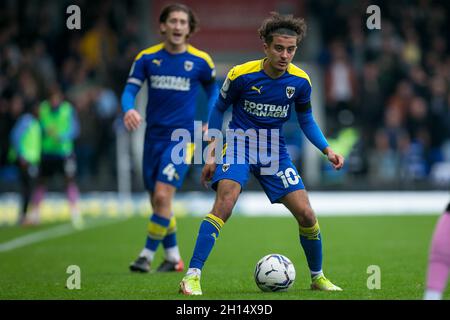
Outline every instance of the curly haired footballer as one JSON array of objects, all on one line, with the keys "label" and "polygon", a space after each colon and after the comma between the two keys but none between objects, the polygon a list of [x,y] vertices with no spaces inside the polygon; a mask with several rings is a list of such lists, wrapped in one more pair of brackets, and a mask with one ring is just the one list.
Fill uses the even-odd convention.
[{"label": "curly haired footballer", "polygon": [[[311,102],[312,88],[311,81],[307,73],[292,63],[299,45],[306,33],[306,24],[303,19],[272,12],[268,19],[264,20],[259,30],[265,57],[234,66],[229,72],[214,107],[209,114],[208,130],[222,131],[225,112],[232,107],[232,118],[227,128],[234,130],[258,130],[282,132],[283,124],[287,122],[291,114],[295,111],[301,129],[309,141],[322,153],[326,156],[336,171],[344,166],[344,157],[334,152],[314,119]],[[186,295],[203,295],[200,282],[202,271],[223,227],[232,215],[235,205],[251,174],[256,178],[271,203],[282,203],[294,216],[298,226],[299,246],[303,249],[311,276],[311,289],[325,291],[343,291],[326,278],[323,271],[322,236],[317,218],[310,204],[307,192],[297,169],[289,156],[283,134],[272,134],[270,148],[265,140],[268,135],[259,133],[256,137],[259,147],[266,146],[275,157],[263,162],[260,155],[253,157],[256,148],[244,140],[242,144],[233,139],[227,141],[238,148],[225,149],[222,156],[227,162],[207,161],[202,171],[201,181],[207,188],[209,183],[211,188],[217,192],[213,206],[200,225],[194,250],[186,274],[180,282],[179,291]],[[214,142],[211,147],[217,150],[223,149]]]},{"label": "curly haired footballer", "polygon": [[265,43],[269,44],[272,42],[274,33],[275,34],[294,36],[297,36],[297,46],[306,35],[307,27],[306,23],[303,18],[295,18],[291,15],[282,15],[276,12],[271,12],[271,17],[264,20],[261,26],[258,30],[260,37]]}]

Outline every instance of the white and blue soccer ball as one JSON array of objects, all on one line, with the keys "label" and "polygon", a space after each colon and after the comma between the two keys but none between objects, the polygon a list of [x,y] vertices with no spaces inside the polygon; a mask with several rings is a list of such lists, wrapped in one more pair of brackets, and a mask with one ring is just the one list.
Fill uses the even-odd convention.
[{"label": "white and blue soccer ball", "polygon": [[294,266],[288,258],[280,254],[269,254],[259,260],[256,265],[254,275],[255,282],[260,289],[265,292],[280,292],[287,291],[293,284],[295,280],[296,274]]}]

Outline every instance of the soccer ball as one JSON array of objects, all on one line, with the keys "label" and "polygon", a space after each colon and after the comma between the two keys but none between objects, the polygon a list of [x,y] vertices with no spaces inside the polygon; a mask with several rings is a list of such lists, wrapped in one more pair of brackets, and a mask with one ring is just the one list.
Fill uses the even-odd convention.
[{"label": "soccer ball", "polygon": [[254,278],[257,285],[263,292],[287,291],[294,283],[296,274],[294,266],[288,258],[280,254],[269,254],[260,259],[257,263],[255,269]]}]

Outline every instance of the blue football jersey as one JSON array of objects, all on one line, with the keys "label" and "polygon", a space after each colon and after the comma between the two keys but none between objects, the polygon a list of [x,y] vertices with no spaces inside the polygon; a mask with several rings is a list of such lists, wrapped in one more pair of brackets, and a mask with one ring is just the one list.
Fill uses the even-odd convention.
[{"label": "blue football jersey", "polygon": [[127,83],[141,87],[146,80],[148,84],[148,99],[145,116],[147,125],[146,137],[157,139],[170,139],[173,129],[183,128],[193,132],[198,90],[201,85],[205,87],[215,80],[215,67],[211,58],[208,54],[189,45],[184,53],[172,54],[164,49],[164,44],[158,44],[140,52],[136,58],[131,70]]},{"label": "blue football jersey", "polygon": [[279,129],[281,134],[282,125],[290,118],[292,109],[297,105],[302,105],[310,102],[311,92],[311,83],[309,77],[304,71],[291,63],[286,71],[281,77],[274,79],[268,76],[263,69],[264,59],[261,60],[251,61],[241,65],[235,66],[229,73],[221,89],[218,105],[225,109],[230,105],[233,105],[232,114],[232,119],[229,125],[229,129],[236,129],[240,128],[246,130],[251,128],[256,129]]}]

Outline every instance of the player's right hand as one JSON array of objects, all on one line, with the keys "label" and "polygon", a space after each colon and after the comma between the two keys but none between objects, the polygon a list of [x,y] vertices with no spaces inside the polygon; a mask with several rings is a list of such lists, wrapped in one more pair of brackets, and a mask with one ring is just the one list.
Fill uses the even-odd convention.
[{"label": "player's right hand", "polygon": [[201,178],[201,182],[203,186],[207,189],[208,189],[208,182],[211,181],[216,169],[216,164],[214,163],[210,163],[212,164],[205,164],[202,171]]},{"label": "player's right hand", "polygon": [[327,154],[328,159],[331,163],[335,170],[340,170],[344,165],[344,161],[345,161],[344,157],[336,153],[329,147],[328,146],[325,150],[326,156]]},{"label": "player's right hand", "polygon": [[131,109],[125,113],[124,120],[125,127],[130,131],[133,131],[138,129],[142,121],[142,118],[138,111]]}]

